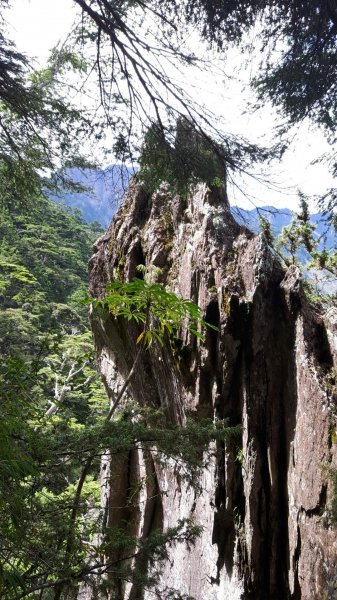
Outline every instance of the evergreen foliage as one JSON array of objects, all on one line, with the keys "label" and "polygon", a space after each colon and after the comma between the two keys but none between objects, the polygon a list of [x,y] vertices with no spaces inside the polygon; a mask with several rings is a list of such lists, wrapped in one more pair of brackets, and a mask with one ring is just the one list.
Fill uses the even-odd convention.
[{"label": "evergreen foliage", "polygon": [[[261,74],[255,84],[263,98],[270,98],[274,104],[282,110],[289,120],[290,124],[298,123],[308,116],[323,126],[334,135],[336,119],[336,105],[337,57],[336,46],[337,24],[337,12],[335,2],[319,0],[308,2],[301,0],[264,0],[257,2],[253,0],[232,0],[228,2],[219,2],[212,0],[187,0],[185,7],[186,19],[192,21],[206,39],[220,48],[227,47],[230,43],[239,44],[247,38],[250,29],[256,27],[255,44],[256,36],[260,41],[262,50],[267,50],[266,55],[267,59],[261,65]],[[166,0],[163,4],[173,12],[179,3],[172,0]]]},{"label": "evergreen foliage", "polygon": [[[328,291],[332,282],[332,290],[336,290],[337,266],[337,254],[335,249],[326,247],[324,241],[324,235],[320,236],[317,235],[316,226],[311,220],[307,199],[303,194],[299,192],[300,208],[298,212],[294,213],[290,224],[283,227],[280,234],[276,240],[272,231],[270,222],[267,218],[260,217],[259,221],[260,231],[264,233],[267,242],[284,262],[288,266],[293,263],[301,268],[307,269],[306,278],[307,278],[306,285],[308,289],[313,286],[313,282],[315,277],[318,290],[316,284],[316,294],[309,293],[313,300],[318,301],[317,291],[320,291],[321,301],[323,297],[328,300],[327,291],[324,294],[324,288]],[[310,275],[314,272],[314,277]]]},{"label": "evergreen foliage", "polygon": [[272,231],[271,224],[269,220],[261,216],[259,216],[259,228],[260,230],[264,235],[268,244],[272,247],[274,245],[275,237]]},{"label": "evergreen foliage", "polygon": [[310,254],[317,248],[317,242],[314,237],[315,226],[310,221],[310,216],[307,201],[303,194],[300,194],[300,210],[298,213],[294,213],[291,223],[283,228],[277,243],[277,249],[283,251],[283,256],[287,265],[290,261],[293,265],[298,263],[297,257],[299,249],[303,248]]},{"label": "evergreen foliage", "polygon": [[[65,459],[68,441],[83,431],[84,423],[91,422],[107,408],[108,403],[96,370],[94,352],[85,308],[79,301],[87,292],[87,262],[90,255],[91,245],[97,234],[74,215],[56,206],[51,202],[41,198],[29,212],[14,206],[1,210],[0,275],[0,395],[1,399],[0,440],[0,502],[1,506],[0,587],[2,597],[17,598],[24,592],[27,581],[34,582],[39,563],[52,572],[65,526],[65,516],[68,510],[67,497],[71,497],[72,485],[81,459],[77,457],[68,465]],[[89,481],[85,492],[92,496],[92,485]]]},{"label": "evergreen foliage", "polygon": [[[83,20],[73,33],[74,45],[53,52],[47,68],[34,74],[25,58],[0,32],[0,356],[0,395],[1,399],[0,436],[0,596],[9,600],[39,597],[44,600],[74,597],[80,584],[90,576],[100,576],[103,589],[110,584],[104,574],[135,581],[140,588],[157,585],[161,562],[167,558],[167,546],[182,540],[192,544],[200,529],[195,523],[179,522],[175,528],[140,539],[115,529],[103,528],[104,516],[100,506],[99,465],[102,455],[155,449],[159,456],[190,464],[189,477],[202,466],[209,441],[222,439],[232,432],[222,423],[188,421],[185,429],[174,427],[163,412],[153,412],[128,405],[122,415],[116,412],[136,366],[138,357],[156,340],[161,344],[178,337],[182,321],[199,337],[204,323],[196,306],[167,292],[161,285],[140,280],[112,283],[104,299],[94,302],[97,309],[108,310],[112,318],[134,320],[139,325],[138,354],[122,389],[111,408],[96,372],[95,359],[84,306],[80,304],[87,287],[87,259],[98,228],[85,225],[77,216],[57,207],[42,197],[42,191],[54,185],[47,173],[60,166],[87,164],[80,153],[82,141],[92,132],[95,142],[103,139],[102,124],[107,123],[115,135],[114,153],[121,158],[132,156],[133,117],[143,124],[143,102],[134,79],[145,93],[158,120],[148,131],[141,156],[141,175],[153,190],[164,178],[182,195],[200,178],[213,187],[224,185],[227,168],[242,170],[250,160],[265,159],[267,152],[230,136],[210,138],[211,122],[172,83],[158,64],[163,52],[191,65],[197,62],[192,54],[184,55],[179,49],[177,14],[182,5],[172,0],[144,3],[137,0],[124,2],[74,0],[83,10]],[[229,41],[241,40],[245,32],[261,18],[263,46],[279,41],[285,46],[279,64],[267,63],[255,84],[261,98],[267,97],[282,108],[290,126],[308,116],[334,136],[336,117],[336,11],[333,2],[248,2],[215,3],[203,0],[183,4],[187,23],[201,21],[202,35],[222,47],[224,33]],[[336,254],[318,253],[304,197],[300,212],[283,232],[280,244],[286,249],[286,261],[294,263],[301,245],[312,254],[315,263],[336,273]],[[68,102],[62,78],[71,71],[86,79],[91,68],[97,68],[103,117],[94,122]],[[162,45],[151,47],[129,24],[129,14],[137,15],[134,9],[150,11],[161,23]],[[146,564],[159,566],[148,575],[129,567],[129,554],[142,556]],[[90,65],[77,51],[79,42],[94,44],[96,55]],[[117,564],[103,558],[114,551],[122,555]],[[113,60],[106,61],[103,48],[109,42]],[[162,107],[169,123],[178,116],[174,128],[162,122]],[[336,197],[330,194],[328,209],[333,212]],[[263,222],[264,233],[272,243],[270,228]],[[127,96],[119,90],[121,81],[126,82]],[[55,185],[65,184],[61,170]],[[119,108],[128,109],[128,117],[121,117]]]},{"label": "evergreen foliage", "polygon": [[32,356],[32,344],[36,350],[44,337],[50,341],[63,334],[82,333],[87,330],[86,310],[78,301],[86,296],[87,280],[87,263],[91,250],[91,245],[97,234],[77,217],[40,197],[39,204],[24,212],[16,207],[1,209],[0,228],[0,345],[2,353],[7,354],[11,340],[11,353]]},{"label": "evergreen foliage", "polygon": [[191,186],[201,181],[212,187],[221,187],[225,186],[227,162],[230,163],[230,154],[226,153],[225,149],[201,132],[197,130],[195,126],[185,118],[179,118],[171,133],[171,143],[158,123],[153,125],[146,132],[140,158],[140,171],[138,176],[143,179],[151,193],[157,189],[162,181],[167,181],[171,186],[174,192],[179,193],[182,197],[186,197]]},{"label": "evergreen foliage", "polygon": [[[0,534],[0,594],[9,600],[34,597],[37,592],[42,599],[74,597],[78,588],[85,579],[93,576],[105,589],[109,582],[103,575],[108,570],[115,578],[131,580],[141,588],[157,585],[161,564],[166,558],[169,545],[181,541],[192,542],[201,530],[196,524],[183,521],[165,532],[155,531],[143,541],[123,530],[102,527],[104,516],[100,501],[99,469],[101,457],[109,451],[112,456],[153,449],[160,460],[173,459],[186,466],[186,475],[193,479],[206,458],[210,440],[222,439],[234,431],[222,423],[189,420],[184,428],[174,426],[163,411],[153,411],[129,405],[120,413],[116,410],[132,375],[131,371],[124,387],[111,408],[96,371],[94,351],[88,326],[85,306],[79,302],[86,293],[86,266],[92,240],[98,233],[69,211],[41,198],[29,213],[15,206],[2,210],[1,231],[0,329],[1,337],[0,395],[2,400],[0,426]],[[154,338],[162,342],[176,339],[183,320],[192,332],[202,338],[201,327],[205,326],[199,309],[192,303],[178,298],[158,284],[137,279],[129,283],[114,282],[103,301],[94,301],[98,310],[109,310],[113,318],[134,319],[144,330],[135,342],[144,353]],[[128,565],[130,553],[141,557],[143,564],[152,565],[151,576]],[[122,560],[115,564],[103,557],[117,551]]]},{"label": "evergreen foliage", "polygon": [[[83,154],[83,139],[92,130],[84,110],[78,110],[69,100],[64,92],[63,86],[59,86],[55,71],[60,72],[66,66],[67,70],[79,71],[84,69],[78,62],[52,54],[47,67],[39,72],[33,70],[26,56],[19,52],[6,35],[4,20],[0,19],[0,202],[4,207],[9,203],[30,205],[37,201],[41,193],[47,189],[56,189],[60,182],[52,176],[61,167],[71,164],[82,166],[90,164]],[[61,176],[63,184],[73,188],[72,182]],[[0,5],[8,5],[3,0]]]}]

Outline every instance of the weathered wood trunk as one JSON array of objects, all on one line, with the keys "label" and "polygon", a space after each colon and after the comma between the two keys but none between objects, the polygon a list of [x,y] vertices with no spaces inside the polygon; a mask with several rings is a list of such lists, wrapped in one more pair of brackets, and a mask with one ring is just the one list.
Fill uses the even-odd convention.
[{"label": "weathered wood trunk", "polygon": [[[159,279],[180,296],[191,299],[201,307],[206,320],[218,327],[219,331],[208,331],[205,343],[182,331],[184,345],[179,360],[172,357],[168,349],[155,346],[144,354],[128,392],[140,405],[165,406],[174,422],[182,423],[186,412],[229,419],[231,425],[243,424],[241,440],[230,440],[200,475],[199,486],[193,487],[183,480],[174,464],[161,465],[150,456],[136,454],[110,461],[104,491],[109,523],[117,525],[128,521],[133,532],[146,537],[152,528],[174,526],[180,517],[190,517],[203,526],[203,532],[192,548],[180,543],[170,550],[170,560],[164,565],[158,597],[165,598],[165,589],[173,588],[198,600],[274,599],[317,600],[337,598],[337,530],[328,518],[333,490],[323,465],[337,466],[335,437],[336,415],[332,386],[326,386],[327,376],[336,365],[337,309],[321,315],[310,306],[305,296],[299,272],[293,265],[285,272],[262,235],[255,236],[233,220],[225,194],[218,191],[212,193],[201,184],[186,204],[164,185],[150,198],[139,184],[132,184],[108,231],[97,243],[91,265],[91,292],[97,296],[102,295],[106,284],[119,273],[129,279],[135,276],[137,264],[154,265],[161,269]],[[101,372],[110,395],[127,375],[135,356],[134,333],[127,325],[117,326],[111,318],[94,318],[93,330]],[[148,483],[139,493],[128,515],[121,510],[130,481],[142,477]],[[152,594],[127,584],[110,593],[113,598],[153,598]]]}]

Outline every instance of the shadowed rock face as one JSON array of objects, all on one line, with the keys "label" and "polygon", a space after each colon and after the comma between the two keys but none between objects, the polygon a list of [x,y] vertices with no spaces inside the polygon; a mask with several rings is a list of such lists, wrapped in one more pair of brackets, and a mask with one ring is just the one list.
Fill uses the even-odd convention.
[{"label": "shadowed rock face", "polygon": [[[242,424],[242,439],[232,438],[216,452],[194,488],[182,479],[178,467],[172,462],[164,465],[149,454],[134,453],[114,461],[106,460],[103,495],[109,525],[119,525],[127,519],[134,533],[145,537],[155,526],[163,529],[176,524],[179,518],[188,517],[203,526],[203,531],[193,547],[177,544],[170,552],[170,560],[163,568],[159,598],[165,598],[164,589],[174,588],[196,599],[319,600],[337,598],[337,531],[327,518],[333,490],[322,465],[337,466],[334,426],[335,416],[333,389],[324,383],[336,364],[337,352],[337,310],[331,309],[324,317],[313,310],[304,296],[299,271],[293,266],[285,272],[261,235],[256,236],[234,222],[224,193],[211,193],[201,184],[187,204],[172,196],[164,183],[151,199],[139,185],[132,184],[107,233],[97,241],[91,264],[91,291],[96,297],[102,295],[106,284],[118,274],[133,279],[138,263],[161,268],[159,279],[180,296],[191,299],[201,307],[207,321],[217,326],[219,331],[208,330],[204,343],[182,330],[183,347],[179,359],[172,357],[168,349],[155,346],[144,354],[128,392],[140,405],[165,406],[173,422],[183,423],[186,412],[229,419],[231,425]],[[135,355],[135,333],[129,325],[108,319],[93,318],[92,322],[100,369],[109,394],[112,398],[131,368]],[[151,594],[132,585],[119,583],[114,598],[153,598]],[[131,508],[123,508],[130,485],[139,479],[146,480]]]}]

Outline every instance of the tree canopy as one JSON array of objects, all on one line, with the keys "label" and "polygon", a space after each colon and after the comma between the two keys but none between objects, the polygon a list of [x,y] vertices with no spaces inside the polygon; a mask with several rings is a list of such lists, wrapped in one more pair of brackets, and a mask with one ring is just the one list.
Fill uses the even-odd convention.
[{"label": "tree canopy", "polygon": [[[333,147],[329,158],[331,169],[335,173],[336,163],[334,150],[336,113],[335,95],[336,77],[336,7],[333,1],[302,2],[250,1],[170,0],[144,2],[140,0],[117,1],[99,0],[70,0],[79,7],[81,14],[66,42],[52,53],[48,68],[37,74],[32,71],[27,60],[6,38],[4,26],[0,41],[0,96],[2,100],[2,112],[0,125],[1,167],[12,188],[23,181],[34,187],[41,185],[41,173],[44,186],[51,185],[50,172],[71,162],[84,164],[83,147],[99,143],[111,160],[137,160],[141,138],[148,127],[155,122],[161,129],[168,143],[174,146],[172,130],[177,119],[184,117],[207,139],[226,149],[223,157],[229,175],[232,170],[244,171],[252,164],[277,154],[277,145],[267,151],[229,132],[223,133],[220,125],[172,76],[173,69],[189,66],[208,67],[184,41],[195,30],[224,56],[229,45],[239,45],[243,49],[259,45],[261,52],[261,64],[253,83],[260,101],[271,100],[285,118],[282,133],[307,118],[324,128]],[[96,81],[98,94],[92,106],[82,104],[80,111],[74,88],[88,95],[95,94]],[[334,189],[323,200],[330,210],[334,208],[336,194]],[[105,138],[107,127],[112,132],[108,144]],[[283,142],[278,148],[280,153],[284,147]],[[10,3],[2,0],[3,7]]]},{"label": "tree canopy", "polygon": [[[247,43],[249,31],[255,26],[254,44],[260,43],[261,51],[268,51],[263,55],[265,59],[261,64],[261,73],[256,82],[260,95],[269,97],[275,105],[281,108],[291,124],[299,122],[308,116],[333,134],[335,128],[336,118],[336,104],[334,99],[336,94],[337,66],[336,46],[337,28],[337,7],[333,0],[318,0],[311,2],[287,0],[279,2],[275,0],[256,1],[252,0],[233,0],[229,2],[209,0],[198,0],[194,2],[186,0],[185,7],[186,20],[191,19],[203,37],[221,48],[231,43],[238,44]],[[174,3],[169,0],[165,4],[171,7]]]},{"label": "tree canopy", "polygon": [[[252,163],[263,160],[276,149],[267,150],[236,135],[223,131],[210,112],[198,103],[189,92],[176,82],[171,73],[173,68],[190,66],[207,67],[185,43],[188,21],[183,27],[171,10],[166,15],[161,3],[118,2],[74,0],[83,13],[65,43],[53,51],[47,68],[37,73],[32,70],[26,58],[16,51],[11,43],[2,35],[0,49],[2,54],[4,79],[11,80],[14,72],[16,83],[9,96],[0,86],[0,97],[3,101],[3,113],[0,130],[1,136],[3,180],[8,182],[12,190],[21,183],[34,193],[37,188],[44,189],[60,182],[60,171],[56,180],[49,176],[62,166],[81,164],[85,165],[88,156],[95,161],[94,147],[97,143],[110,160],[137,160],[142,136],[147,128],[155,121],[168,142],[173,146],[175,121],[184,116],[209,144],[212,139],[225,150],[222,157],[228,171],[245,171]],[[94,95],[94,99],[87,104],[80,99]],[[17,197],[27,196],[18,188]],[[83,157],[83,148],[88,149]],[[107,129],[110,137],[107,143]]]},{"label": "tree canopy", "polygon": [[[98,377],[83,298],[86,293],[87,263],[92,242],[99,232],[83,223],[80,218],[44,199],[45,191],[64,182],[62,167],[88,164],[89,147],[106,143],[105,128],[113,132],[105,154],[124,160],[140,156],[141,174],[153,188],[165,177],[180,193],[200,178],[217,187],[229,171],[240,171],[275,154],[239,137],[222,132],[217,122],[174,81],[167,66],[173,64],[196,66],[201,62],[192,50],[185,49],[184,37],[195,30],[221,53],[231,44],[249,44],[247,34],[255,28],[264,57],[254,84],[260,99],[269,98],[286,117],[284,130],[308,118],[325,129],[332,145],[335,141],[336,105],[335,98],[337,9],[334,1],[306,2],[191,0],[70,0],[80,8],[82,14],[64,45],[52,51],[48,66],[37,73],[7,37],[4,22],[0,34],[0,350],[0,386],[3,410],[0,425],[0,534],[0,595],[11,600],[55,590],[54,598],[71,597],[82,580],[115,567],[116,578],[141,579],[141,574],[106,560],[107,552],[123,553],[123,559],[140,552],[149,561],[164,560],[166,544],[196,537],[198,529],[183,522],[164,534],[141,540],[105,528],[98,479],[99,462],[108,447],[111,454],[127,454],[155,443],[164,456],[187,457],[194,467],[200,464],[200,450],[211,439],[221,439],[229,432],[216,429],[213,423],[189,423],[185,431],[171,425],[160,411],[145,414],[129,404],[121,418],[112,419],[121,396],[110,408]],[[152,344],[178,336],[180,322],[191,318],[190,331],[199,337],[203,319],[197,307],[164,290],[161,285],[138,278],[131,282],[115,282],[95,307],[109,313],[111,318],[132,320],[137,334],[133,342],[142,353]],[[305,202],[300,213],[283,233],[283,246],[294,263],[299,244],[312,251],[314,260],[335,273],[336,257],[315,253]],[[79,93],[94,93],[94,102],[78,106]],[[331,190],[324,203],[333,212],[337,194]],[[151,311],[152,327],[148,327],[148,315]],[[337,171],[332,151],[332,168]],[[10,2],[0,0],[1,8]]]},{"label": "tree canopy", "polygon": [[[270,98],[274,104],[281,108],[291,124],[297,123],[308,116],[333,134],[336,120],[336,106],[335,101],[337,60],[336,56],[337,10],[334,0],[319,0],[314,2],[265,0],[258,2],[251,0],[229,2],[209,0],[165,0],[159,3],[155,0],[145,3],[140,0],[120,2],[73,0],[96,27],[97,53],[104,39],[99,37],[104,34],[108,37],[120,68],[127,78],[133,69],[154,105],[166,102],[162,98],[158,98],[151,77],[169,87],[173,85],[161,70],[160,65],[155,69],[150,62],[149,51],[161,55],[174,52],[179,58],[192,64],[199,59],[191,53],[185,56],[176,45],[183,29],[191,26],[197,29],[205,40],[220,49],[226,48],[231,44],[249,43],[248,33],[254,26],[257,33],[253,42],[259,41],[262,54],[261,71],[256,83],[259,93]],[[160,26],[160,34],[165,33],[164,37],[156,39],[158,46],[154,48],[140,36],[139,31],[131,27],[139,14],[155,16]],[[131,87],[130,93],[136,94]]]},{"label": "tree canopy", "polygon": [[[258,105],[270,100],[283,118],[274,137],[284,136],[277,150],[282,153],[292,135],[294,127],[307,120],[322,128],[330,144],[331,153],[316,159],[327,161],[333,176],[337,173],[336,142],[337,20],[337,8],[334,0],[318,0],[314,2],[263,0],[226,1],[216,0],[174,0],[121,2],[74,0],[94,26],[97,44],[96,65],[100,64],[104,36],[110,45],[113,58],[110,80],[117,76],[116,63],[128,83],[127,104],[131,115],[142,102],[141,89],[148,97],[153,110],[153,117],[161,127],[172,148],[175,144],[170,137],[172,122],[168,126],[163,113],[187,116],[192,125],[207,138],[212,134],[216,143],[226,149],[223,158],[230,176],[231,169],[244,170],[248,168],[249,158],[255,163],[277,155],[275,147],[267,152],[232,136],[219,134],[221,127],[194,102],[178,89],[166,74],[165,59],[173,54],[183,63],[198,64],[198,57],[193,53],[181,52],[181,37],[196,29],[202,38],[225,58],[227,49],[234,45],[242,49],[243,55],[260,53],[259,67],[252,82]],[[148,40],[153,38],[141,37],[137,25],[140,17],[146,20],[152,16],[156,19],[157,34],[154,47]],[[320,204],[331,219],[337,203],[337,193],[334,187],[321,195]],[[125,152],[128,138],[124,133],[119,136],[119,149]],[[101,83],[101,99],[109,105],[103,78],[99,76]],[[159,62],[151,63],[154,56],[159,58]],[[139,86],[133,84],[138,80]]]},{"label": "tree canopy", "polygon": [[[34,596],[38,591],[41,598],[74,598],[79,586],[91,576],[106,586],[105,573],[113,568],[115,580],[133,580],[141,587],[151,583],[143,569],[138,572],[128,564],[128,556],[139,555],[153,566],[151,581],[157,581],[161,561],[166,558],[168,545],[184,540],[193,541],[199,530],[197,525],[183,521],[167,531],[140,540],[127,530],[103,526],[105,507],[101,505],[99,471],[100,459],[108,453],[124,456],[155,445],[162,456],[188,460],[192,470],[201,465],[200,445],[207,447],[209,440],[226,436],[229,430],[220,423],[190,421],[185,429],[170,423],[165,413],[158,409],[144,411],[128,403],[118,416],[117,409],[136,366],[135,362],[125,383],[111,406],[96,371],[95,354],[88,325],[86,306],[81,301],[86,295],[87,271],[86,266],[92,242],[97,232],[63,207],[41,198],[36,206],[28,211],[18,207],[1,210],[0,277],[0,393],[1,398],[0,437],[0,533],[0,596],[11,600]],[[201,338],[204,323],[200,310],[193,303],[179,298],[159,284],[138,278],[131,282],[116,281],[108,290],[104,299],[94,302],[95,307],[116,319],[132,320],[140,330],[133,340],[140,356],[153,342],[177,339],[181,322],[188,320],[190,332]],[[113,561],[110,556],[115,553],[121,558]],[[130,497],[136,492],[131,487]]]}]

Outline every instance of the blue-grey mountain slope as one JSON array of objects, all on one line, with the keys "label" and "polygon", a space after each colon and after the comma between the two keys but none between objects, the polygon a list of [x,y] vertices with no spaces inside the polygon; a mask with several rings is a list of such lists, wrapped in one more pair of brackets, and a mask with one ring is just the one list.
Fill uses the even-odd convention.
[{"label": "blue-grey mountain slope", "polygon": [[70,207],[81,211],[83,219],[88,223],[96,221],[102,226],[107,228],[124,194],[130,180],[135,171],[131,168],[120,165],[115,165],[104,169],[68,169],[66,176],[74,182],[86,188],[84,191],[74,192],[65,191],[57,196],[50,196],[54,201],[63,203]]},{"label": "blue-grey mountain slope", "polygon": [[[108,226],[122,198],[135,169],[117,164],[104,169],[70,169],[67,174],[76,184],[79,184],[88,189],[80,192],[65,192],[57,197],[52,198],[57,202],[62,202],[71,207],[81,211],[83,219],[89,223],[96,221],[104,227]],[[248,210],[234,206],[231,211],[238,222],[244,224],[254,232],[259,232],[259,216],[269,220],[272,225],[272,230],[276,238],[281,232],[282,228],[290,223],[292,218],[292,211],[287,208],[277,209],[272,206],[261,207]],[[336,246],[336,234],[332,226],[328,227],[322,213],[315,213],[311,218],[316,227],[315,235],[318,241],[318,250],[330,249]],[[301,262],[306,262],[309,257],[304,255],[300,257]]]}]

